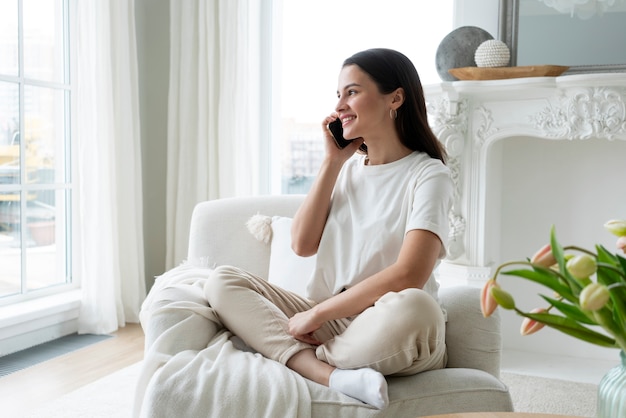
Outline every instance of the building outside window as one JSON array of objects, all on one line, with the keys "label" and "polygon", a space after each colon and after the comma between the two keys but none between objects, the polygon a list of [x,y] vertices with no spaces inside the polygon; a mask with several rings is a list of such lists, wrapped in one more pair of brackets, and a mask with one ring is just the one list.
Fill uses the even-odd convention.
[{"label": "building outside window", "polygon": [[71,112],[70,33],[69,0],[3,0],[0,4],[0,306],[73,288],[71,265],[71,204],[73,196],[70,117]]}]

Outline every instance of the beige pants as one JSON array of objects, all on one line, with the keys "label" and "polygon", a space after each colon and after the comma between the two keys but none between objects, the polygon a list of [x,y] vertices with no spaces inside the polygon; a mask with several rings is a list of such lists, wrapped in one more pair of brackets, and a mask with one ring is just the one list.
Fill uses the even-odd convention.
[{"label": "beige pants", "polygon": [[355,317],[329,321],[313,334],[323,344],[317,347],[298,341],[287,333],[288,319],[295,314],[312,308],[317,303],[273,285],[266,281],[238,268],[227,266],[222,266],[215,269],[205,285],[205,293],[210,306],[215,310],[223,325],[248,345],[266,357],[285,364],[295,354],[304,349],[313,348],[319,359],[341,369],[353,369],[369,367],[387,375],[411,375],[422,371],[443,368],[446,362],[445,333],[445,322],[441,308],[430,295],[420,289],[407,289],[401,292],[389,292],[378,300],[374,305]]}]

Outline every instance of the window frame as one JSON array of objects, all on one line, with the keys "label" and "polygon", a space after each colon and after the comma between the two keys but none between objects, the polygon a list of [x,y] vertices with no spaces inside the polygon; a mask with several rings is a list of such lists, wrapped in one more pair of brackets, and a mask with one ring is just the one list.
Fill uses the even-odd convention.
[{"label": "window frame", "polygon": [[[60,50],[62,69],[60,82],[26,77],[24,50],[25,44],[23,0],[15,0],[17,4],[17,18],[18,66],[16,75],[0,74],[0,82],[15,83],[18,89],[18,130],[20,134],[19,155],[19,183],[0,185],[0,191],[20,194],[19,223],[19,242],[20,271],[19,288],[16,292],[0,295],[0,308],[7,308],[43,298],[76,291],[80,286],[80,281],[74,273],[77,269],[74,261],[78,259],[73,252],[77,247],[75,243],[78,237],[73,227],[77,201],[77,191],[73,176],[77,162],[73,142],[75,130],[75,122],[73,106],[76,102],[72,76],[76,73],[75,53],[76,49],[74,12],[76,8],[75,0],[58,0],[61,11],[62,32],[62,46]],[[31,87],[50,89],[52,94],[62,101],[63,114],[58,118],[63,134],[62,145],[55,155],[63,161],[62,167],[54,169],[57,173],[53,181],[28,184],[26,167],[27,151],[27,141],[20,138],[26,136],[26,97],[25,90]],[[62,268],[65,277],[52,278],[52,283],[42,287],[29,289],[28,280],[28,269],[29,247],[26,238],[28,193],[47,191],[55,194],[55,203],[54,207],[56,232],[55,237],[56,249],[54,255],[56,265],[65,264]],[[58,268],[50,274],[57,274]]]}]

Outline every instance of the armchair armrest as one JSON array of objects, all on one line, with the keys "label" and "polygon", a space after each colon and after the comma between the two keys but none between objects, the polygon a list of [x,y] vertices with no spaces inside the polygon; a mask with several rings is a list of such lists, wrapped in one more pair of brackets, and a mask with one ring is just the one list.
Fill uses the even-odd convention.
[{"label": "armchair armrest", "polygon": [[483,370],[498,378],[499,376],[501,356],[501,348],[500,317],[498,311],[488,318],[483,317],[480,307],[480,289],[468,286],[454,286],[446,288],[440,288],[439,297],[447,312],[448,320],[446,331],[446,340],[448,351],[448,368],[470,368]]}]

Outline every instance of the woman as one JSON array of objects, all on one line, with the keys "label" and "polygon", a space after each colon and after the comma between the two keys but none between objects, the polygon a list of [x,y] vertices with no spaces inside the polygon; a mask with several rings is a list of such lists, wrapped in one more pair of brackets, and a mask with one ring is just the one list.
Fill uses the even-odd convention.
[{"label": "woman", "polygon": [[[316,268],[307,288],[308,298],[300,297],[233,267],[218,267],[207,283],[206,291],[209,302],[227,328],[264,356],[283,363],[303,376],[381,409],[389,405],[385,375],[406,375],[446,367],[445,314],[437,302],[437,285],[432,271],[446,252],[449,210],[452,198],[452,186],[449,171],[444,164],[445,152],[428,126],[422,87],[413,64],[403,55],[390,49],[371,49],[356,54],[345,61],[339,76],[337,111],[323,120],[326,155],[314,184],[294,217],[292,227],[292,247],[297,254],[304,256],[317,254]],[[336,144],[327,126],[339,117],[345,138],[355,138],[342,150]]]}]

